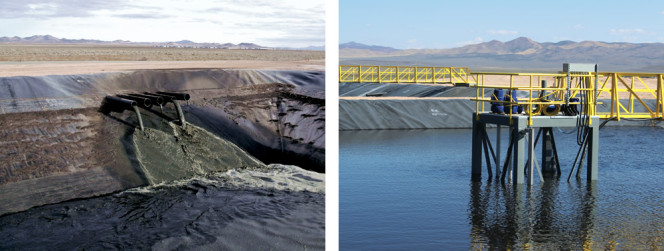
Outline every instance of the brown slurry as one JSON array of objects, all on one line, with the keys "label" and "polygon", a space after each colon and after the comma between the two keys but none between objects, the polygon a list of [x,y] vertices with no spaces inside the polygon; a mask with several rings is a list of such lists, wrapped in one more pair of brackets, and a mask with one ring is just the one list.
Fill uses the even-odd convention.
[{"label": "brown slurry", "polygon": [[4,168],[0,169],[0,185],[5,183],[48,176],[54,173],[69,173],[104,166],[115,161],[117,152],[113,148],[112,140],[117,141],[117,137],[113,137],[114,132],[104,124],[108,119],[94,109],[74,109],[40,112],[17,113],[0,115],[0,162]]}]

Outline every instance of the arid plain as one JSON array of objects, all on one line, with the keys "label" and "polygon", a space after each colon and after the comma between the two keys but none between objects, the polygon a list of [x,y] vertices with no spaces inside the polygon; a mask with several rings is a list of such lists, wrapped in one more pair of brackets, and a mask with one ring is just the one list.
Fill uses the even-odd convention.
[{"label": "arid plain", "polygon": [[48,44],[0,44],[0,77],[15,76],[33,76],[75,74],[90,74],[107,72],[156,69],[210,69],[214,68],[237,69],[304,70],[324,70],[324,51],[282,50],[271,49],[265,50],[218,49],[198,48],[169,48],[148,46],[122,45]]}]

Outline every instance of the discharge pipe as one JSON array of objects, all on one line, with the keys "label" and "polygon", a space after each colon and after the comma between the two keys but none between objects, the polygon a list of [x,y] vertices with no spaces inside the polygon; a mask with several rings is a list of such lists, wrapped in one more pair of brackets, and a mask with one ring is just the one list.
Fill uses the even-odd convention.
[{"label": "discharge pipe", "polygon": [[148,98],[139,97],[127,95],[116,95],[119,97],[125,99],[132,100],[137,102],[137,104],[146,109],[151,108],[152,104],[152,101]]},{"label": "discharge pipe", "polygon": [[106,96],[103,101],[102,104],[102,112],[107,113],[111,111],[116,112],[122,112],[125,110],[132,110],[131,106],[132,107],[137,105],[136,101],[121,98],[112,96]]},{"label": "discharge pipe", "polygon": [[129,96],[133,96],[141,98],[145,98],[150,99],[150,101],[154,104],[160,105],[160,106],[164,104],[164,98],[161,96],[152,95],[142,94],[128,94]]},{"label": "discharge pipe", "polygon": [[163,114],[163,105],[165,101],[163,96],[147,94],[129,94],[130,96],[134,96],[139,97],[148,98],[155,104],[159,105],[161,111]]},{"label": "discharge pipe", "polygon": [[158,94],[171,96],[175,98],[177,100],[188,100],[190,99],[190,95],[186,93],[182,93],[168,92],[157,92]]},{"label": "discharge pipe", "polygon": [[106,96],[102,102],[101,111],[106,114],[112,111],[120,113],[126,110],[130,110],[134,111],[137,117],[139,125],[140,130],[144,130],[144,125],[140,113],[137,106],[137,102],[133,100],[110,96]]},{"label": "discharge pipe", "polygon": [[178,100],[189,100],[191,95],[184,93],[160,92],[157,92],[157,94],[150,93],[148,92],[144,92],[144,94],[149,95],[153,95],[160,96],[166,101],[164,102],[169,102],[173,103],[177,113],[179,121],[180,121],[180,125],[184,126],[185,124],[185,120],[182,109],[177,101]]},{"label": "discharge pipe", "polygon": [[147,92],[143,92],[141,95],[157,96],[162,98],[164,102],[164,104],[173,100],[175,100],[173,96],[166,95],[153,93]]}]

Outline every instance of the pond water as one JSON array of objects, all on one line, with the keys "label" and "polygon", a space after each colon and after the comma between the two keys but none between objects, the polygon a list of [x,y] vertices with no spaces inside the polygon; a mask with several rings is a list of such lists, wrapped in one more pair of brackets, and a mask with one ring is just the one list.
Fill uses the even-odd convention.
[{"label": "pond water", "polygon": [[[600,132],[599,163],[599,181],[587,182],[583,173],[580,179],[566,180],[579,147],[576,142],[576,131],[554,130],[563,175],[560,179],[548,178],[543,182],[537,181],[533,186],[504,184],[494,179],[488,179],[485,168],[482,181],[471,181],[471,129],[350,131],[340,131],[340,191],[340,246],[341,250],[426,249],[467,249],[471,248],[552,249],[658,249],[664,248],[664,183],[664,150],[659,145],[664,139],[664,129],[648,127],[605,127]],[[506,152],[507,130],[503,130],[502,157]],[[495,129],[489,129],[488,132],[495,146]]]}]

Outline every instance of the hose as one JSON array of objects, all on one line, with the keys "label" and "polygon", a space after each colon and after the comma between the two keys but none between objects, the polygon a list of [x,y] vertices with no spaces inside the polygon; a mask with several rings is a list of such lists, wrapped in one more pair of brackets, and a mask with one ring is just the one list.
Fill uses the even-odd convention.
[{"label": "hose", "polygon": [[579,88],[584,89],[580,91],[581,95],[579,95],[580,105],[580,109],[576,124],[577,128],[577,143],[580,147],[584,142],[584,140],[590,128],[589,122],[590,122],[588,114],[588,98],[587,100],[588,95],[592,95],[587,87],[588,83],[587,78],[578,77],[578,83]]}]

